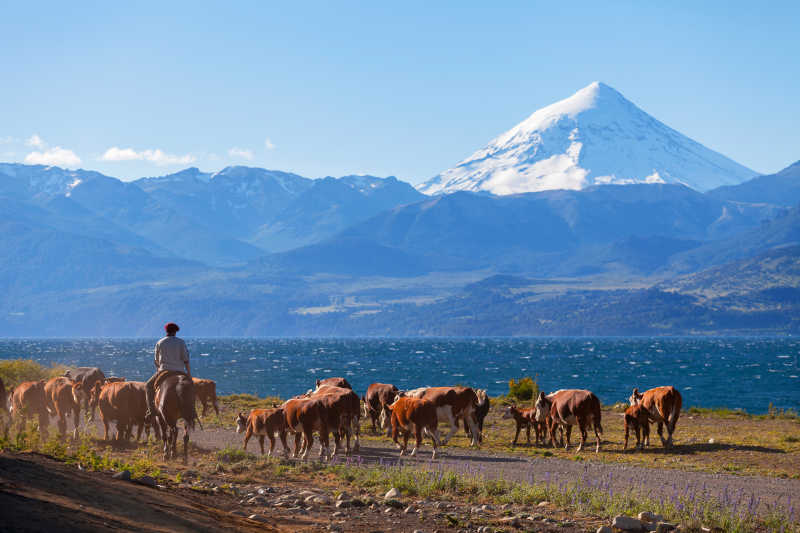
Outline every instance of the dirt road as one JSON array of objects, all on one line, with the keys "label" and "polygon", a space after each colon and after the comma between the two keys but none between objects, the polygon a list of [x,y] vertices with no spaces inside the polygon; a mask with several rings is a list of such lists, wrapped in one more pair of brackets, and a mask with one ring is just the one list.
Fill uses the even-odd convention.
[{"label": "dirt road", "polygon": [[[692,498],[715,498],[733,507],[747,506],[751,499],[762,512],[777,504],[789,508],[800,492],[800,479],[788,479],[643,467],[601,462],[603,455],[585,451],[578,456],[582,460],[567,460],[554,457],[533,458],[519,454],[503,454],[470,449],[445,447],[442,455],[431,461],[431,449],[426,443],[416,458],[401,457],[388,438],[380,441],[362,441],[361,450],[350,460],[370,464],[394,465],[400,460],[402,464],[434,469],[444,469],[472,476],[528,482],[542,482],[557,485],[578,482],[590,488],[605,490],[618,494],[631,490],[661,500],[675,499],[684,496]],[[192,442],[203,448],[220,449],[228,446],[241,447],[243,437],[232,430],[218,429],[207,429],[192,434]],[[248,452],[259,453],[257,439],[251,439]],[[338,461],[347,461],[346,457],[340,457]],[[311,457],[316,458],[316,447]],[[282,449],[277,443],[276,450]]]}]

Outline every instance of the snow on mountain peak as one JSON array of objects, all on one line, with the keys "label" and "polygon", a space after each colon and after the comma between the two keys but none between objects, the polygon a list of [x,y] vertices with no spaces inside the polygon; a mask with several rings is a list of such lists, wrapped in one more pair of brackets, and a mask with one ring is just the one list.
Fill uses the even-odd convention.
[{"label": "snow on mountain peak", "polygon": [[495,138],[487,146],[451,168],[417,187],[425,194],[443,194],[460,190],[483,191],[503,195],[552,189],[578,189],[601,184],[656,183],[680,183],[701,191],[722,185],[739,183],[755,176],[755,172],[707,148],[667,126],[641,110],[610,86],[596,81],[567,98],[538,110],[516,126]]}]

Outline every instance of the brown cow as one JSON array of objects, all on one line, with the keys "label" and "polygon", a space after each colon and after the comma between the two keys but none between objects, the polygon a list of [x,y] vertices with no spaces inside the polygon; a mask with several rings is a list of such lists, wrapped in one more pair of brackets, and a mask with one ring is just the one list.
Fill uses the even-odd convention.
[{"label": "brown cow", "polygon": [[270,445],[268,457],[271,457],[275,446],[275,433],[279,435],[283,448],[284,454],[288,459],[289,451],[286,439],[286,432],[287,430],[285,413],[282,407],[267,409],[252,409],[246,418],[243,413],[239,413],[236,420],[237,428],[237,433],[245,432],[243,449],[246,450],[248,442],[252,435],[257,435],[259,440],[260,447],[262,456],[265,452],[264,445],[264,437],[267,436],[270,441]]},{"label": "brown cow", "polygon": [[442,444],[446,444],[457,430],[458,426],[456,422],[457,418],[463,418],[469,426],[471,434],[471,446],[479,447],[479,432],[475,415],[475,411],[478,401],[475,391],[469,387],[431,387],[425,389],[420,398],[432,401],[436,407],[438,418],[447,420],[450,426],[449,434],[442,440]]},{"label": "brown cow", "polygon": [[209,403],[214,409],[216,414],[219,415],[219,411],[217,402],[216,387],[216,383],[212,380],[192,377],[196,398],[202,403],[202,416],[206,415],[207,410]]},{"label": "brown cow", "polygon": [[[313,432],[318,432],[321,448],[320,457],[330,458],[329,437],[330,428],[335,428],[339,426],[338,417],[327,409],[320,398],[292,398],[282,405],[285,416],[287,430],[295,434],[295,446],[293,456],[297,457],[300,451],[300,436],[304,437],[302,460],[306,460],[313,445]],[[334,435],[338,440],[338,433],[334,430]]]},{"label": "brown cow", "polygon": [[[433,451],[432,458],[436,459],[437,448],[440,444],[440,436],[437,428],[438,424],[437,409],[433,401],[426,399],[420,399],[409,397],[401,397],[388,407],[391,413],[392,438],[394,442],[401,451],[400,456],[404,455],[407,447],[409,437],[413,430],[415,437],[415,445],[409,456],[415,456],[418,449],[422,443],[423,430],[430,435],[433,442]],[[398,437],[402,432],[403,444],[398,443]]]},{"label": "brown cow", "polygon": [[633,429],[636,437],[636,444],[635,448],[643,449],[646,441],[649,441],[649,413],[642,404],[638,403],[627,408],[624,414],[624,422],[625,432],[624,445],[623,449],[626,450],[628,443],[630,430]]},{"label": "brown cow", "polygon": [[57,416],[59,434],[63,436],[66,432],[66,417],[72,414],[73,424],[73,438],[77,440],[80,417],[80,405],[75,399],[73,393],[73,386],[74,382],[70,379],[65,377],[54,377],[47,381],[44,386],[45,392],[46,408],[51,415]]},{"label": "brown cow", "polygon": [[49,415],[47,409],[47,404],[44,381],[28,381],[20,384],[13,389],[11,401],[11,412],[12,416],[17,417],[20,431],[24,428],[26,418],[34,415],[38,416],[39,430],[42,438],[47,438],[47,429],[49,422]]},{"label": "brown cow", "polygon": [[346,379],[342,377],[332,377],[321,380],[319,379],[316,380],[316,388],[318,389],[323,386],[327,385],[331,386],[344,388],[352,390],[352,387]]},{"label": "brown cow", "polygon": [[126,383],[130,383],[137,391],[137,399],[135,403],[131,405],[131,420],[132,424],[137,426],[136,442],[140,441],[143,429],[145,433],[145,441],[149,440],[151,427],[152,428],[156,439],[161,439],[160,427],[155,418],[146,419],[147,406],[146,395],[146,382],[130,381]]},{"label": "brown cow", "polygon": [[119,382],[103,384],[96,382],[90,396],[90,406],[93,410],[99,407],[101,419],[104,426],[104,440],[109,440],[109,426],[110,422],[116,422],[116,431],[115,440],[129,440],[136,415],[140,393],[138,388],[130,382]]},{"label": "brown cow", "polygon": [[544,444],[544,429],[543,425],[535,419],[536,412],[535,408],[527,408],[519,409],[514,405],[510,405],[505,410],[502,416],[503,419],[514,419],[516,426],[516,431],[515,436],[512,442],[512,446],[516,446],[520,432],[524,427],[526,431],[526,441],[530,445],[530,431],[532,426],[535,431],[535,444],[539,444],[540,438]]},{"label": "brown cow", "polygon": [[[648,412],[650,419],[658,423],[657,430],[663,446],[667,448],[671,447],[673,442],[673,436],[682,406],[682,397],[678,390],[671,386],[661,386],[649,390],[642,394],[635,387],[629,401],[632,406],[641,403]],[[663,432],[664,423],[667,425],[668,438],[664,439]],[[649,431],[644,444],[649,446]]]},{"label": "brown cow", "polygon": [[394,402],[399,391],[396,385],[380,383],[372,383],[368,388],[364,397],[364,412],[365,416],[369,416],[371,420],[373,433],[377,431],[376,424],[380,419],[382,429],[387,429],[387,436],[390,435],[391,429],[387,419],[388,413],[387,414],[388,405]]},{"label": "brown cow", "polygon": [[338,432],[338,436],[335,440],[334,456],[338,453],[341,436],[346,436],[346,455],[351,454],[350,444],[352,435],[355,434],[355,441],[352,450],[357,452],[360,447],[360,401],[356,393],[350,389],[327,385],[322,385],[308,396],[323,399],[327,408],[334,411],[338,420],[338,427],[330,426],[331,431]]},{"label": "brown cow", "polygon": [[577,451],[581,451],[586,441],[588,427],[593,426],[597,441],[596,454],[600,448],[600,432],[602,434],[600,400],[589,390],[561,390],[548,396],[541,392],[536,404],[537,409],[549,410],[549,432],[553,447],[556,447],[556,441],[555,432],[558,427],[564,428],[566,432],[566,441],[565,448],[569,448],[572,425],[578,425],[581,433],[581,442]]},{"label": "brown cow", "polygon": [[109,377],[105,378],[105,383],[108,383],[125,382],[127,378],[123,377]]}]

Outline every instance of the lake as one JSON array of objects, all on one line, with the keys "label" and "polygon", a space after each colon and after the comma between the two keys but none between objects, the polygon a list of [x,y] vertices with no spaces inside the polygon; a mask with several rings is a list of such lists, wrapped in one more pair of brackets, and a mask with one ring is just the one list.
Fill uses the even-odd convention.
[{"label": "lake", "polygon": [[[563,388],[585,388],[594,391],[605,405],[626,400],[635,385],[642,390],[661,385],[675,385],[682,393],[684,406],[741,408],[753,413],[765,413],[771,402],[775,407],[800,409],[800,339],[790,338],[527,338],[297,339],[215,339],[187,338],[194,376],[216,380],[219,394],[242,393],[288,397],[313,388],[316,377],[345,376],[360,395],[374,381],[393,383],[402,389],[424,386],[461,384],[488,389],[490,396],[508,392],[508,379],[533,375],[545,392]],[[144,380],[153,373],[153,339],[0,339],[0,359],[24,357],[47,365],[57,363],[73,366],[100,366],[107,375],[123,376],[131,380]]]}]

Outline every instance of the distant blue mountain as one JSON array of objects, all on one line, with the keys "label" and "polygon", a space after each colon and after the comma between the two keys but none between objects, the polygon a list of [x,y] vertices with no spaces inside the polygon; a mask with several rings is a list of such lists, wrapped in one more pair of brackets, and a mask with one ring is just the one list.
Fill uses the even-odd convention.
[{"label": "distant blue mountain", "polygon": [[759,176],[738,185],[723,186],[710,191],[709,195],[724,200],[751,203],[765,203],[783,206],[793,206],[800,203],[800,160],[775,174]]}]

